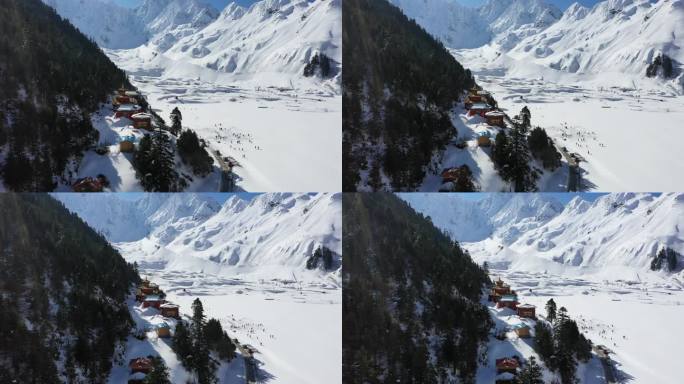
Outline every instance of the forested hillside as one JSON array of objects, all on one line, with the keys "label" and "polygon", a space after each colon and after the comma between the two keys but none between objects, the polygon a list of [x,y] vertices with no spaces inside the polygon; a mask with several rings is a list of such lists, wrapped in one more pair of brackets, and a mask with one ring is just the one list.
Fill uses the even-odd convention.
[{"label": "forested hillside", "polygon": [[478,302],[484,286],[490,283],[487,274],[453,241],[434,226],[429,218],[413,211],[407,203],[388,193],[369,194],[344,194],[343,251],[345,258],[343,277],[343,374],[346,383],[441,383],[452,382],[455,375],[465,381],[472,380],[477,369],[478,346],[486,339],[492,323],[486,308]]},{"label": "forested hillside", "polygon": [[442,45],[396,7],[383,0],[344,0],[343,5],[343,48],[345,55],[343,110],[343,150],[344,174],[343,186],[345,191],[375,189],[412,190],[422,181],[427,165],[435,150],[443,148],[455,131],[447,113],[465,90],[475,85],[472,75],[457,62]]},{"label": "forested hillside", "polygon": [[133,284],[139,280],[137,273],[106,240],[50,196],[34,194],[6,194],[0,194],[0,242],[2,249],[0,256],[0,364],[0,382],[42,383],[75,382],[104,383],[111,368],[117,342],[125,340],[133,323],[124,302]]},{"label": "forested hillside", "polygon": [[89,112],[94,111],[100,102],[104,102],[111,91],[122,85],[130,86],[124,73],[115,66],[95,44],[40,0],[3,0],[0,9],[0,173],[7,188],[19,191],[51,191],[56,186],[54,176],[62,174],[70,158],[79,155],[95,141],[97,133],[92,127]]}]

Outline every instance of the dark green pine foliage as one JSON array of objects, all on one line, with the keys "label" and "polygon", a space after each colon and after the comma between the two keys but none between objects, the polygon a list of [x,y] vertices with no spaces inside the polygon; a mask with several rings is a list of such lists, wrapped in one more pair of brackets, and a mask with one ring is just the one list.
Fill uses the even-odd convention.
[{"label": "dark green pine foliage", "polygon": [[190,366],[196,375],[198,380],[198,384],[211,384],[216,382],[215,372],[217,367],[210,355],[210,347],[204,331],[206,320],[204,313],[203,306],[199,298],[195,298],[192,305],[193,314],[191,324],[190,334],[192,338],[192,349],[190,362]]},{"label": "dark green pine foliage", "polygon": [[189,329],[186,322],[184,320],[180,320],[177,324],[175,330],[172,340],[172,348],[182,363],[186,368],[190,368],[190,357],[192,354],[192,340]]},{"label": "dark green pine foliage", "polygon": [[171,384],[169,377],[168,367],[167,367],[162,358],[157,356],[152,358],[152,364],[153,368],[151,372],[146,376],[143,383],[146,384]]},{"label": "dark green pine foliage", "polygon": [[204,330],[205,337],[211,350],[216,351],[220,359],[230,361],[234,356],[236,349],[236,347],[228,335],[223,329],[220,322],[216,319],[212,318],[207,321]]},{"label": "dark green pine foliage", "polygon": [[679,254],[671,248],[665,247],[660,250],[654,258],[651,263],[650,269],[655,271],[663,269],[670,272],[674,272],[678,270],[679,258]]},{"label": "dark green pine foliage", "polygon": [[[349,383],[435,383],[447,371],[457,375],[465,382],[472,382],[477,369],[478,346],[486,340],[492,322],[486,308],[479,302],[483,287],[491,282],[486,274],[459,245],[435,227],[429,219],[414,211],[407,203],[390,193],[344,194],[343,199],[343,252],[346,256],[343,272],[343,375]],[[441,344],[429,346],[429,340],[434,334],[442,338]],[[432,362],[428,357],[428,350],[435,350],[436,361]]]},{"label": "dark green pine foliage", "polygon": [[309,258],[307,259],[306,266],[307,269],[312,270],[318,268],[322,268],[327,271],[335,269],[339,266],[339,262],[337,261],[333,251],[328,248],[324,246],[319,246]]},{"label": "dark green pine foliage", "polygon": [[183,131],[177,141],[177,146],[178,152],[183,162],[191,167],[194,174],[200,176],[205,176],[211,172],[213,168],[214,159],[209,154],[206,149],[206,145],[203,140],[200,140],[196,133],[189,129],[184,131]]},{"label": "dark green pine foliage", "polygon": [[536,182],[539,176],[536,171],[532,169],[530,165],[531,155],[527,137],[531,127],[531,114],[525,106],[516,120],[510,130],[510,134],[507,134],[503,131],[499,132],[495,139],[495,146],[492,153],[492,159],[502,179],[511,183],[515,192],[527,192],[536,191],[537,187]]},{"label": "dark green pine foliage", "polygon": [[174,192],[181,191],[184,187],[181,183],[178,174],[175,169],[174,148],[170,138],[165,132],[159,130],[151,134],[147,134],[141,139],[138,149],[134,155],[133,164],[136,170],[136,174],[146,192]]},{"label": "dark green pine foliage", "polygon": [[537,321],[535,325],[535,331],[534,342],[536,351],[547,366],[551,369],[555,367],[553,359],[554,351],[554,343],[552,330],[546,322],[542,321]]},{"label": "dark green pine foliage", "polygon": [[551,322],[555,321],[557,307],[555,302],[552,298],[547,301],[547,302],[545,307],[547,315],[547,320]]},{"label": "dark green pine foliage", "polygon": [[89,116],[112,91],[121,85],[130,86],[124,72],[117,68],[95,44],[40,0],[3,0],[0,9],[0,145],[9,145],[9,151],[4,162],[0,163],[0,173],[7,187],[16,191],[52,191],[55,186],[54,176],[62,174],[69,159],[80,154],[96,141],[97,133],[92,127]]},{"label": "dark green pine foliage", "polygon": [[[132,286],[140,280],[134,270],[105,239],[48,194],[1,194],[0,199],[0,242],[4,250],[0,254],[0,369],[0,382],[12,382],[18,378],[27,383],[60,383],[55,362],[59,357],[58,351],[64,350],[64,372],[58,372],[68,378],[75,377],[77,368],[84,373],[90,383],[104,383],[109,373],[116,343],[125,342],[133,324],[125,302]],[[29,330],[26,319],[33,325]]]},{"label": "dark green pine foliage", "polygon": [[311,77],[317,75],[322,78],[327,78],[333,76],[331,64],[331,60],[328,56],[323,53],[316,53],[309,61],[305,66],[303,74],[306,77]]},{"label": "dark green pine foliage", "polygon": [[542,162],[543,167],[552,171],[559,167],[560,168],[562,155],[557,150],[553,142],[544,129],[540,127],[536,127],[529,132],[528,142],[529,148],[533,156]]},{"label": "dark green pine foliage", "polygon": [[[367,159],[378,157],[379,165],[391,184],[390,189],[406,191],[415,189],[425,176],[425,169],[436,150],[443,149],[456,132],[448,114],[465,90],[475,85],[471,73],[460,65],[442,44],[386,0],[344,0],[343,4],[343,49],[345,53],[345,68],[343,72],[343,190],[356,191],[362,171],[371,171]],[[377,176],[380,169],[373,171]]]},{"label": "dark green pine foliage", "polygon": [[528,363],[523,367],[521,371],[516,378],[515,384],[544,384],[543,377],[543,373],[541,367],[537,363],[535,358],[531,357]]},{"label": "dark green pine foliage", "polygon": [[171,133],[177,136],[181,131],[182,129],[182,114],[178,108],[179,107],[175,107],[172,111],[170,115],[170,118],[172,122],[172,126],[169,129]]}]

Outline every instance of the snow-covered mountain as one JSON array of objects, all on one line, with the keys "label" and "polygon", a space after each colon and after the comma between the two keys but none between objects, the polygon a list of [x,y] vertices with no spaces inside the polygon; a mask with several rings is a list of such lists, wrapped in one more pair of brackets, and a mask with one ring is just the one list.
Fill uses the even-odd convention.
[{"label": "snow-covered mountain", "polygon": [[[144,265],[178,271],[210,272],[216,274],[242,274],[278,276],[289,279],[293,271],[304,273],[307,260],[319,246],[326,246],[337,255],[336,263],[339,268],[341,249],[341,194],[301,194],[273,193],[258,195],[248,202],[234,195],[221,206],[208,196],[200,194],[147,194],[139,200],[123,199],[114,194],[104,195],[82,194],[55,194],[54,196],[118,247],[129,262],[135,261]],[[316,276],[321,274],[305,272]]]},{"label": "snow-covered mountain", "polygon": [[226,74],[267,76],[272,73],[302,76],[304,67],[316,53],[323,53],[332,59],[333,74],[339,73],[342,60],[341,35],[341,0],[260,0],[247,8],[231,2],[221,13],[203,0],[144,0],[137,8],[129,9],[101,0],[43,0],[105,49],[130,49],[130,53],[117,52],[114,58],[125,58],[126,70],[168,70],[172,76],[195,78],[204,70]]},{"label": "snow-covered mountain", "polygon": [[491,237],[495,237],[505,244],[509,244],[517,240],[520,234],[543,225],[560,213],[563,209],[562,204],[552,197],[542,194],[520,194],[492,193],[479,200],[463,198],[458,195],[408,193],[399,196],[406,201],[416,210],[430,217],[436,226],[446,231],[456,240],[463,242],[475,242],[484,240]]},{"label": "snow-covered mountain", "polygon": [[143,22],[138,18],[133,10],[125,8],[106,0],[43,0],[44,3],[54,8],[62,17],[66,18],[84,34],[93,39],[99,46],[114,49],[125,49],[137,47],[147,42],[149,34]]},{"label": "snow-covered mountain", "polygon": [[562,12],[556,7],[541,0],[489,0],[479,8],[472,8],[461,5],[456,0],[390,0],[396,5],[409,17],[414,19],[431,34],[440,40],[449,48],[476,48],[495,41],[512,45],[524,37],[542,30],[557,21],[561,16]]},{"label": "snow-covered mountain", "polygon": [[647,67],[662,52],[680,64],[684,62],[684,0],[607,0],[597,3],[591,10],[575,3],[567,9],[560,20],[538,34],[527,37],[509,52],[510,56],[516,59],[531,62],[562,71],[573,73],[622,73],[644,75]]},{"label": "snow-covered mountain", "polygon": [[653,259],[660,250],[666,247],[684,256],[684,194],[672,193],[659,196],[645,193],[617,193],[600,196],[592,203],[577,197],[564,206],[545,194],[492,194],[480,201],[445,195],[423,196],[416,194],[404,194],[400,196],[415,209],[431,217],[434,223],[464,245],[478,262],[487,261],[494,266],[523,271],[553,271],[559,273],[570,267],[577,267],[585,271],[609,270],[648,271]]}]

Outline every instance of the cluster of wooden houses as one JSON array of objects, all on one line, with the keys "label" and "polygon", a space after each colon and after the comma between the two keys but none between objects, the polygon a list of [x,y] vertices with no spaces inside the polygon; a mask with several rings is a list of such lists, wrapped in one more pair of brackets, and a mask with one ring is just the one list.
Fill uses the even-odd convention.
[{"label": "cluster of wooden houses", "polygon": [[[529,304],[524,304],[519,302],[517,294],[515,290],[511,289],[510,285],[506,283],[499,277],[495,282],[488,296],[489,301],[496,303],[496,308],[509,308],[515,311],[517,316],[522,319],[536,319],[536,306]],[[496,368],[497,374],[496,383],[514,383],[522,362],[517,355],[512,357],[504,357],[496,359]],[[526,323],[522,321],[511,326],[512,331],[520,338],[527,338],[531,337],[530,326]]]},{"label": "cluster of wooden houses", "polygon": [[[136,290],[136,299],[143,308],[154,308],[158,309],[163,317],[169,318],[180,319],[179,306],[166,301],[164,293],[157,284],[145,278]],[[146,376],[152,369],[152,359],[149,357],[139,357],[130,360],[129,363],[131,374],[128,381],[129,384],[139,384],[144,382]],[[154,325],[154,330],[159,338],[167,338],[171,337],[171,326],[166,322],[162,322]]]},{"label": "cluster of wooden houses", "polygon": [[[152,121],[152,115],[144,111],[142,105],[146,104],[143,97],[139,92],[125,89],[123,87],[118,89],[116,94],[112,98],[112,106],[115,113],[114,118],[126,118],[132,121],[133,128],[140,129],[150,130],[153,128]],[[120,148],[121,152],[132,152],[135,148],[134,143],[135,137],[123,137],[120,143]]]},{"label": "cluster of wooden houses", "polygon": [[[486,119],[487,125],[494,126],[505,128],[505,113],[494,106],[497,104],[489,92],[488,92],[475,87],[470,89],[464,103],[466,110],[468,110],[468,116],[473,116],[478,115]],[[491,133],[488,131],[483,131],[478,133],[478,146],[491,146]]]}]

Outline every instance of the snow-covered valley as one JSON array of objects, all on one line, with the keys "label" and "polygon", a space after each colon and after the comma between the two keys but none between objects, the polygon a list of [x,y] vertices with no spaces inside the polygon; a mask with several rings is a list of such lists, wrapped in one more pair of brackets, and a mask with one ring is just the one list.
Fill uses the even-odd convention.
[{"label": "snow-covered valley", "polygon": [[[114,194],[53,194],[64,204],[107,238],[128,262],[136,262],[141,276],[157,284],[166,295],[166,300],[180,306],[180,317],[192,316],[191,305],[194,299],[201,298],[207,316],[218,319],[231,338],[237,338],[240,344],[255,347],[256,378],[258,382],[299,383],[341,382],[341,298],[341,194],[264,194],[245,199],[236,195],[219,204],[211,195],[193,194],[148,194],[134,198],[122,198]],[[114,367],[109,382],[119,382],[129,374],[128,360],[139,355],[157,354],[163,357],[174,381],[183,381],[189,374],[179,363],[166,340],[158,338],[152,328],[145,340],[129,337],[122,362]],[[236,360],[221,365],[218,371],[220,382],[228,384],[245,382],[245,359],[241,353]],[[129,306],[137,325],[147,329],[161,321],[175,322],[161,317],[155,308],[140,309],[140,304],[131,298]],[[307,261],[321,245],[333,251],[332,268],[306,269]]]},{"label": "snow-covered valley", "polygon": [[[620,193],[590,196],[581,194],[562,204],[555,194],[486,194],[476,198],[455,194],[399,194],[415,209],[429,217],[435,225],[461,244],[478,264],[488,263],[492,280],[502,278],[516,292],[519,302],[537,306],[537,316],[544,316],[544,305],[552,297],[559,307],[563,306],[594,345],[604,345],[611,350],[610,358],[620,382],[651,383],[678,383],[679,377],[676,352],[684,340],[677,332],[677,320],[684,314],[683,235],[681,230],[683,217],[684,201],[681,194]],[[522,320],[508,309],[497,309],[487,304],[497,327],[510,329],[503,341],[492,336],[487,347],[487,359],[482,361],[478,382],[490,382],[496,376],[494,359],[516,354],[526,359],[533,356],[539,359],[531,340],[518,338],[511,329]],[[586,364],[580,364],[577,374],[582,383],[601,383],[606,381],[599,359],[595,356]],[[657,253],[666,248],[675,250],[676,255],[670,267],[654,268]]]},{"label": "snow-covered valley", "polygon": [[[87,7],[79,7],[75,0],[44,0],[63,16],[96,41],[114,63],[126,72],[132,84],[138,88],[157,113],[166,120],[176,106],[184,116],[183,126],[197,132],[213,157],[229,157],[239,163],[233,169],[234,191],[341,191],[341,63],[341,3],[337,0],[297,1],[289,0],[261,0],[245,8],[233,3],[221,11],[200,0],[144,1],[132,10],[107,2],[106,32],[100,29],[101,15]],[[123,181],[112,191],[133,191],[141,189],[134,181],[129,183],[132,169],[124,164],[98,164],[97,157],[87,155],[81,166],[93,174],[104,173],[111,167],[112,179]],[[221,177],[216,167],[210,177],[191,183],[187,191],[218,191]],[[309,76],[303,73],[311,66]],[[320,59],[324,63],[312,65]]]},{"label": "snow-covered valley", "polygon": [[[392,0],[395,4],[447,47],[458,62],[471,71],[479,85],[492,94],[500,109],[512,117],[526,105],[531,112],[532,126],[542,126],[564,156],[561,167],[552,172],[544,171],[537,183],[537,190],[544,192],[567,191],[572,183],[568,178],[569,155],[579,159],[580,191],[677,191],[683,188],[682,179],[668,176],[684,172],[684,162],[676,156],[682,137],[681,123],[684,119],[684,58],[682,48],[684,4],[681,0],[603,0],[588,8],[576,3],[562,11],[544,0],[486,1],[481,7],[473,8],[442,0],[419,2]],[[451,117],[458,132],[455,142],[468,141],[466,149],[449,147],[434,158],[420,191],[440,190],[439,171],[467,165],[473,173],[473,179],[481,191],[494,192],[511,189],[497,173],[487,148],[474,145],[479,132],[493,130],[483,121],[465,120],[460,102]],[[532,162],[533,168],[542,169]]]}]

